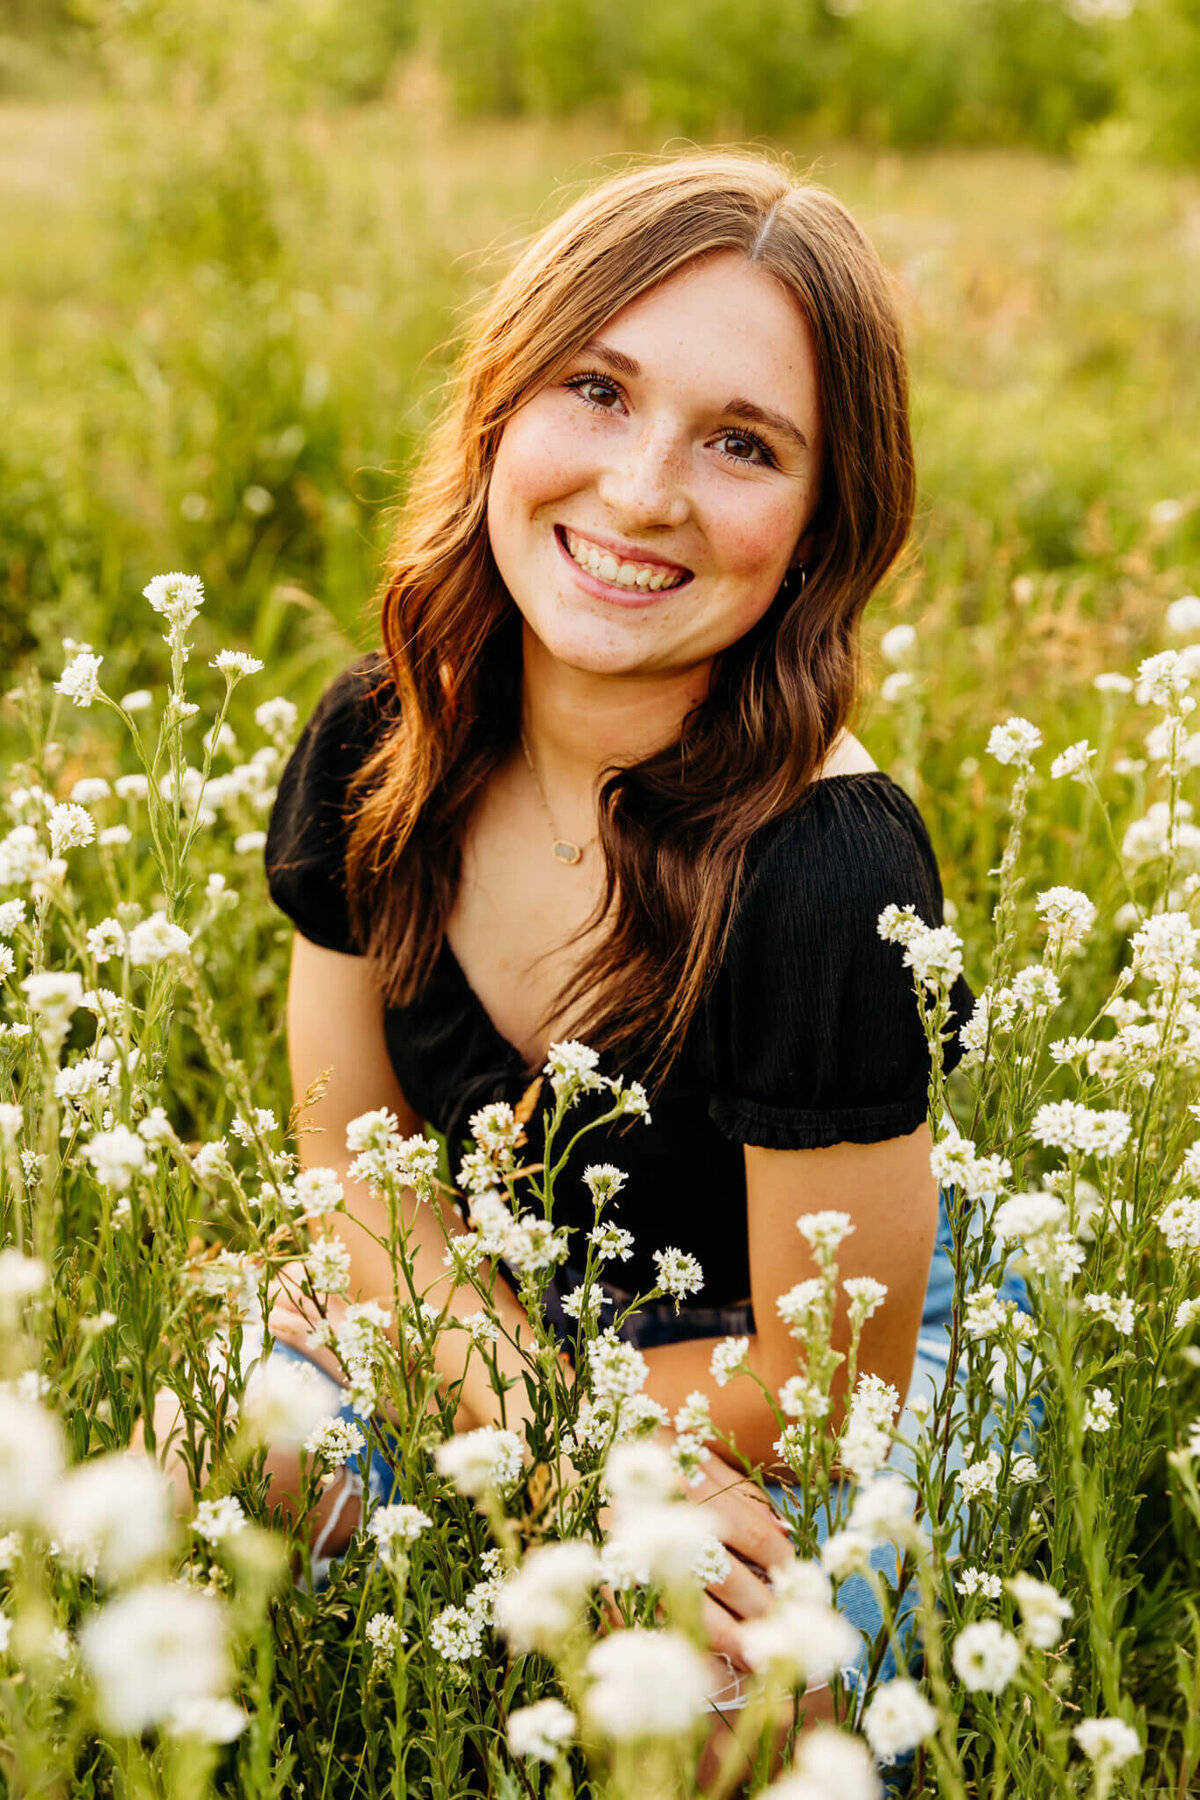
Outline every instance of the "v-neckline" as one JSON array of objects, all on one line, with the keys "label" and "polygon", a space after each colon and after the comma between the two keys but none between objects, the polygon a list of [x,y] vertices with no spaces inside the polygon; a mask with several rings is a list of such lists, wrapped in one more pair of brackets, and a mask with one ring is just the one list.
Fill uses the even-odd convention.
[{"label": "v-neckline", "polygon": [[[549,1052],[549,1045],[539,1062],[531,1069],[519,1047],[502,1033],[471,982],[450,941],[448,934],[443,930],[440,956],[467,1001],[498,1047],[503,1051],[506,1061],[528,1083],[543,1071]],[[847,771],[820,778],[815,787],[831,782],[850,781],[883,776],[888,781],[893,779],[885,770],[875,768],[868,770]]]},{"label": "v-neckline", "polygon": [[449,972],[460,988],[464,997],[504,1055],[507,1062],[529,1083],[543,1069],[550,1050],[531,1070],[520,1048],[502,1033],[474,987],[454,950],[447,933],[443,932],[440,954]]}]

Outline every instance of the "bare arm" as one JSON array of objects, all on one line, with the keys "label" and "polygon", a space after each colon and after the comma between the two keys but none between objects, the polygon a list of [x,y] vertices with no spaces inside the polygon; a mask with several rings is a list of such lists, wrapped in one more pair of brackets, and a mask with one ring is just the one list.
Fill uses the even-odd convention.
[{"label": "bare arm", "polygon": [[[295,933],[286,1009],[292,1093],[299,1095],[325,1070],[331,1071],[324,1094],[305,1116],[309,1129],[300,1139],[301,1165],[337,1168],[345,1189],[346,1213],[332,1215],[332,1227],[350,1253],[350,1297],[394,1307],[395,1271],[385,1244],[389,1229],[386,1207],[365,1184],[349,1178],[345,1128],[354,1117],[383,1106],[392,1109],[405,1136],[422,1131],[422,1121],[401,1091],[385,1045],[382,999],[366,959],[321,948]],[[406,1188],[403,1199],[417,1292],[460,1317],[481,1310],[482,1301],[468,1282],[456,1285],[444,1262],[446,1239],[432,1206],[437,1203],[448,1232],[461,1235],[466,1228],[455,1205],[443,1198],[427,1203]],[[487,1368],[464,1330],[439,1333],[436,1363],[444,1388],[463,1378],[459,1426],[499,1419],[500,1405]],[[502,1337],[494,1347],[502,1374],[519,1377],[504,1401],[506,1422],[519,1433],[530,1406],[519,1372],[526,1366],[516,1349]],[[534,1338],[527,1316],[503,1273],[498,1271],[492,1296],[504,1329],[529,1348]],[[486,1286],[489,1265],[484,1261],[477,1272]]]},{"label": "bare arm", "polygon": [[[864,1146],[846,1142],[818,1150],[781,1151],[745,1146],[752,1300],[757,1332],[751,1335],[747,1362],[774,1393],[803,1367],[802,1346],[790,1336],[776,1309],[776,1298],[819,1271],[795,1224],[802,1214],[832,1208],[849,1214],[855,1229],[838,1251],[839,1281],[869,1274],[887,1285],[887,1300],[863,1328],[858,1367],[894,1385],[903,1399],[910,1381],[936,1231],[937,1187],[929,1167],[930,1136],[926,1124],[907,1136]],[[737,1441],[738,1449],[760,1467],[779,1463],[773,1448],[779,1429],[758,1387],[741,1377],[722,1389],[713,1389],[708,1368],[716,1337],[662,1344],[643,1351],[651,1371],[646,1390],[673,1411],[696,1386],[710,1391],[714,1424]],[[849,1343],[848,1307],[843,1295],[834,1324],[833,1347],[845,1354]],[[844,1387],[835,1375],[830,1430],[839,1430],[844,1413]]]}]

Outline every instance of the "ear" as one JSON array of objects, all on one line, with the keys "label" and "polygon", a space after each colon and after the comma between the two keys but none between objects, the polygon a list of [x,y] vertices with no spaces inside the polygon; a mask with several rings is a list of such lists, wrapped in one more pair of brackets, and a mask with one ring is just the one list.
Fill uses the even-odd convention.
[{"label": "ear", "polygon": [[808,564],[814,555],[818,547],[817,539],[819,534],[811,530],[806,530],[795,546],[789,567],[794,569]]}]

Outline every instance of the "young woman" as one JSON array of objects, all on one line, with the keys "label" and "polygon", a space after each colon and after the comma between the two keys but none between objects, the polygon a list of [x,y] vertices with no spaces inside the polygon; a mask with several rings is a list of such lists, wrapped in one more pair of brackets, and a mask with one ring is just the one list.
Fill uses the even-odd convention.
[{"label": "young woman", "polygon": [[[353,665],[323,695],[282,777],[265,852],[273,899],[296,923],[287,1022],[294,1092],[331,1067],[301,1158],[345,1168],[344,1125],[366,1109],[391,1107],[407,1135],[432,1122],[457,1158],[477,1107],[519,1097],[545,1064],[550,1042],[575,1037],[650,1090],[652,1123],[606,1141],[590,1134],[557,1185],[556,1223],[592,1225],[582,1164],[611,1160],[628,1176],[611,1216],[635,1236],[618,1295],[655,1285],[652,1252],[671,1244],[699,1258],[703,1291],[629,1322],[650,1366],[647,1392],[673,1413],[708,1377],[714,1340],[745,1332],[751,1365],[774,1391],[798,1366],[775,1297],[814,1272],[796,1217],[826,1207],[851,1214],[840,1273],[884,1278],[888,1299],[864,1330],[860,1366],[908,1391],[940,1214],[925,1114],[929,1063],[909,971],[875,927],[888,902],[912,903],[930,925],[943,921],[940,878],[921,814],[850,731],[861,695],[859,632],[865,605],[905,544],[915,497],[902,334],[888,279],[873,248],[840,202],[762,155],[689,154],[603,180],[532,241],[475,320],[449,404],[415,475],[382,592],[382,652]],[[732,1574],[705,1597],[711,1647],[740,1668],[739,1623],[767,1609],[766,1570],[790,1553],[780,1519],[716,1456],[688,1493],[734,1553]],[[357,1298],[391,1298],[380,1203],[351,1181],[343,1233]],[[752,1382],[713,1391],[713,1419],[757,1465],[777,1468],[775,1421]],[[445,1292],[443,1226],[413,1199],[419,1281]],[[459,1428],[498,1422],[500,1406],[479,1357],[466,1368]],[[278,1344],[310,1356],[307,1319],[283,1299],[270,1320]],[[502,1269],[496,1292],[509,1330],[528,1343],[530,1326]],[[442,1334],[442,1376],[462,1377],[467,1334]],[[505,1397],[510,1426],[526,1404],[520,1381]],[[952,998],[961,1024],[973,1001],[961,979]],[[462,1286],[451,1309],[477,1311],[478,1296]],[[357,1499],[338,1514],[343,1538],[357,1515]],[[521,1362],[501,1341],[501,1366],[515,1375]]]}]

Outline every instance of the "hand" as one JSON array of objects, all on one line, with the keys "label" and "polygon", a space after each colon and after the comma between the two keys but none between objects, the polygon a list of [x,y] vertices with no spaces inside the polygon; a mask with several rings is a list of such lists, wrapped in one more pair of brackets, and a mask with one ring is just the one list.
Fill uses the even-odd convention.
[{"label": "hand", "polygon": [[[329,1346],[313,1346],[309,1340],[311,1331],[323,1320],[315,1301],[302,1291],[306,1274],[304,1262],[297,1259],[281,1266],[269,1284],[270,1306],[266,1323],[269,1334],[275,1339],[301,1351],[335,1379],[345,1382],[345,1373],[335,1351]],[[347,1302],[339,1296],[328,1296],[325,1301],[325,1317],[334,1328],[345,1316]]]},{"label": "hand", "polygon": [[[709,1584],[702,1602],[701,1621],[712,1651],[728,1657],[736,1670],[749,1668],[741,1647],[740,1622],[764,1616],[773,1604],[773,1592],[765,1576],[774,1567],[786,1565],[795,1558],[787,1526],[749,1479],[714,1452],[705,1464],[703,1480],[693,1487],[679,1476],[676,1486],[684,1498],[705,1508],[704,1516],[710,1530],[731,1553],[731,1571],[725,1582]],[[621,1624],[612,1589],[607,1584],[599,1590],[611,1624]],[[677,1434],[669,1427],[661,1427],[654,1439],[669,1449]],[[611,1508],[602,1507],[598,1518],[605,1529]],[[722,1668],[722,1679],[728,1679],[728,1672]]]}]

